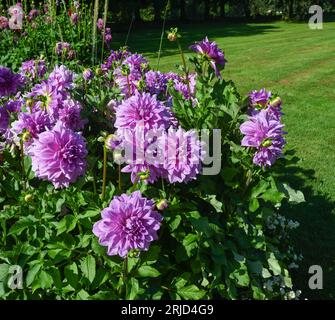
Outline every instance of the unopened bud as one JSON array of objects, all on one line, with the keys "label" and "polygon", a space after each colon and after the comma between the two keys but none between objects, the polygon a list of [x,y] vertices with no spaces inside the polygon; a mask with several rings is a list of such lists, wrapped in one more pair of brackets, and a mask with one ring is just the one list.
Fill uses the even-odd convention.
[{"label": "unopened bud", "polygon": [[27,194],[27,196],[26,194],[24,198],[25,202],[31,202],[33,200],[33,196],[31,194]]},{"label": "unopened bud", "polygon": [[163,210],[167,208],[168,206],[168,201],[166,199],[163,199],[159,200],[156,204],[157,209],[159,210]]},{"label": "unopened bud", "polygon": [[95,70],[95,74],[98,76],[102,75],[103,73],[101,68],[96,68]]},{"label": "unopened bud", "polygon": [[22,137],[22,141],[26,142],[30,140],[31,139],[31,135],[29,131],[27,131],[23,133]]},{"label": "unopened bud", "polygon": [[282,103],[282,101],[280,97],[278,97],[274,98],[270,103],[270,106],[277,109],[278,107],[279,109]]},{"label": "unopened bud", "polygon": [[147,180],[150,176],[150,171],[148,170],[144,171],[146,172],[142,172],[138,173],[138,176],[141,181]]}]

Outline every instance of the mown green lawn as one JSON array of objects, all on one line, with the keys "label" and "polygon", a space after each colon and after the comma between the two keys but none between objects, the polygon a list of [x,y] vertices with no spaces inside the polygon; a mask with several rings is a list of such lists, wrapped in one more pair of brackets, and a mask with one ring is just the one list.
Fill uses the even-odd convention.
[{"label": "mown green lawn", "polygon": [[[182,42],[186,50],[189,44],[206,36],[215,41],[224,49],[228,63],[223,74],[225,78],[234,80],[241,93],[246,94],[251,90],[264,87],[279,94],[284,101],[285,121],[287,132],[288,149],[296,150],[293,158],[301,158],[283,173],[294,187],[303,189],[307,202],[293,208],[285,208],[285,213],[299,221],[301,225],[294,237],[294,245],[304,256],[303,264],[294,274],[295,285],[303,291],[303,297],[312,298],[335,298],[335,18],[334,22],[324,23],[324,30],[309,30],[307,23],[286,23],[282,22],[255,24],[236,24],[226,25],[222,23],[187,25],[180,26],[183,36]],[[139,29],[135,27],[131,32],[128,43],[132,51],[143,53],[149,58],[153,67],[157,66],[157,53],[161,31],[157,29]],[[169,43],[164,35],[162,56],[159,69],[163,71],[168,71],[174,68],[175,64],[180,63],[180,58],[174,43]],[[324,276],[324,289],[313,291],[308,288],[308,267],[315,264],[323,266]],[[115,44],[124,44],[124,34],[115,34]]]}]

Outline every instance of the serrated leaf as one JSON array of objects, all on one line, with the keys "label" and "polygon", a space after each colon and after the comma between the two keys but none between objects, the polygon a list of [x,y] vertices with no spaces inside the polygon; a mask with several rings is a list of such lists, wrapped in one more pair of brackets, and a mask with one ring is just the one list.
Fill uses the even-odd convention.
[{"label": "serrated leaf", "polygon": [[161,273],[158,270],[151,266],[141,266],[137,271],[137,276],[140,277],[149,277],[154,278],[158,277]]},{"label": "serrated leaf", "polygon": [[190,285],[188,286],[179,288],[177,291],[177,292],[183,299],[188,300],[198,300],[203,298],[205,294],[205,291],[200,289],[195,285]]},{"label": "serrated leaf", "polygon": [[80,264],[80,268],[83,273],[84,276],[92,283],[95,277],[96,273],[96,262],[94,257],[90,255],[88,255],[88,256],[82,259]]}]

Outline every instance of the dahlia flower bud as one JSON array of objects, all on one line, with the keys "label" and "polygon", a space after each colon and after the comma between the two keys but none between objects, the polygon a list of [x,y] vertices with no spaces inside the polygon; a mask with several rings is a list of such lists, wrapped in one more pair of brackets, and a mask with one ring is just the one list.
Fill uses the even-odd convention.
[{"label": "dahlia flower bud", "polygon": [[110,134],[110,136],[109,134],[105,140],[105,146],[107,149],[112,151],[113,150],[120,144],[120,142],[118,138],[115,134]]},{"label": "dahlia flower bud", "polygon": [[115,149],[113,152],[113,156],[114,162],[118,164],[122,164],[123,160],[122,150],[120,149]]},{"label": "dahlia flower bud", "polygon": [[31,194],[27,194],[26,196],[25,194],[24,201],[27,202],[31,202],[33,200],[33,196]]},{"label": "dahlia flower bud", "polygon": [[93,77],[93,73],[91,69],[85,69],[83,72],[83,77],[85,81],[87,81]]},{"label": "dahlia flower bud", "polygon": [[102,69],[98,67],[98,68],[95,69],[95,73],[97,76],[101,76],[103,74]]},{"label": "dahlia flower bud", "polygon": [[144,171],[146,172],[140,172],[139,171],[138,176],[141,181],[145,181],[145,180],[149,179],[150,175],[150,171],[148,170]]},{"label": "dahlia flower bud", "polygon": [[156,204],[157,209],[162,211],[163,210],[167,208],[168,206],[168,201],[166,199],[163,199],[159,200]]},{"label": "dahlia flower bud", "polygon": [[78,13],[75,13],[71,14],[70,18],[73,25],[76,25],[78,22],[79,17]]},{"label": "dahlia flower bud", "polygon": [[278,97],[274,98],[274,99],[270,101],[270,106],[274,108],[280,108],[280,107],[282,103],[282,101],[280,97]]},{"label": "dahlia flower bud", "polygon": [[175,34],[171,32],[169,32],[167,37],[169,41],[173,42],[177,40],[177,38],[176,34]]},{"label": "dahlia flower bud", "polygon": [[99,18],[97,22],[97,26],[100,31],[103,29],[103,25],[104,25],[103,19]]},{"label": "dahlia flower bud", "polygon": [[22,136],[22,141],[25,142],[29,141],[32,137],[29,131],[25,131]]}]

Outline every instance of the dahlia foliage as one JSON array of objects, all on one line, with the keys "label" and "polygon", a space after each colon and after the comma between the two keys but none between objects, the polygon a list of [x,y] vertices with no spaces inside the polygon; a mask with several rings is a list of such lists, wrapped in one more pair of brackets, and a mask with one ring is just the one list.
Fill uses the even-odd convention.
[{"label": "dahlia foliage", "polygon": [[[194,299],[222,297],[226,299],[247,298],[289,298],[296,289],[292,283],[288,266],[299,259],[289,244],[288,232],[296,226],[293,222],[273,223],[277,219],[284,219],[278,210],[282,202],[292,201],[292,189],[273,176],[273,167],[285,166],[285,133],[282,118],[282,100],[264,89],[251,92],[247,100],[242,99],[233,83],[224,79],[224,68],[227,61],[223,51],[207,38],[189,47],[195,52],[190,64],[182,66],[179,73],[165,73],[152,69],[146,58],[125,48],[110,51],[100,66],[87,66],[64,64],[72,50],[70,43],[58,42],[53,49],[59,63],[53,65],[43,57],[22,62],[15,70],[0,66],[0,212],[1,222],[0,259],[3,265],[19,263],[27,276],[23,291],[17,292],[0,289],[0,297],[86,299],[151,298]],[[105,40],[109,47],[112,37],[101,18],[96,23],[99,31],[106,32]],[[76,26],[81,20],[78,3],[70,15],[71,23]],[[30,11],[27,20],[37,21],[41,11]],[[7,28],[5,19],[1,16],[0,27]],[[170,34],[169,40],[179,39]],[[266,284],[271,280],[272,288]]]}]

